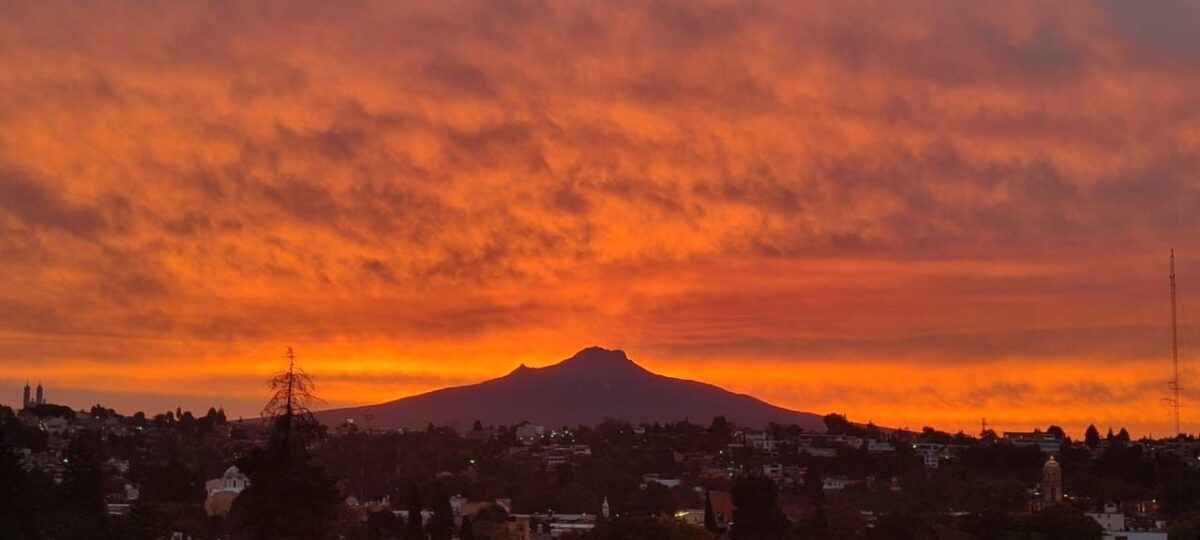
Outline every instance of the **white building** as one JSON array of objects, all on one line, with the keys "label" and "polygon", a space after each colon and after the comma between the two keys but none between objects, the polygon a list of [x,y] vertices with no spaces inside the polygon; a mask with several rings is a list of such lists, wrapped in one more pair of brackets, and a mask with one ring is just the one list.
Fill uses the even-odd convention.
[{"label": "white building", "polygon": [[1106,504],[1102,512],[1086,514],[1098,523],[1104,531],[1104,540],[1167,540],[1168,536],[1163,522],[1156,522],[1154,530],[1130,530],[1126,517],[1114,504]]},{"label": "white building", "polygon": [[230,466],[220,478],[208,480],[206,484],[207,495],[204,506],[207,514],[213,516],[227,514],[231,507],[234,499],[249,485],[249,479],[235,466]]},{"label": "white building", "polygon": [[1060,451],[1063,440],[1054,434],[1039,432],[1004,432],[1004,439],[1015,446],[1023,447],[1026,446],[1034,446],[1039,448],[1043,453],[1054,454]]}]

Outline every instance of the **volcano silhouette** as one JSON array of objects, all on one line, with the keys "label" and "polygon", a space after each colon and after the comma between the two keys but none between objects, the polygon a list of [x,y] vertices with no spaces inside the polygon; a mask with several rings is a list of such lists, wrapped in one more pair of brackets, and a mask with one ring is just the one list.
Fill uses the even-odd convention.
[{"label": "volcano silhouette", "polygon": [[773,422],[798,425],[808,430],[824,430],[822,416],[775,406],[748,395],[730,392],[710,384],[658,375],[647,370],[628,358],[624,351],[590,347],[559,363],[541,368],[530,368],[522,364],[508,375],[476,384],[446,388],[375,405],[322,411],[315,414],[322,423],[333,426],[351,418],[359,425],[365,425],[367,415],[372,415],[371,426],[383,428],[422,428],[431,422],[438,425],[454,423],[465,429],[478,419],[485,425],[510,425],[525,421],[546,426],[595,425],[607,419],[625,420],[634,424],[659,422],[664,423],[686,420],[706,426],[715,416],[723,416],[739,425],[761,427]]}]

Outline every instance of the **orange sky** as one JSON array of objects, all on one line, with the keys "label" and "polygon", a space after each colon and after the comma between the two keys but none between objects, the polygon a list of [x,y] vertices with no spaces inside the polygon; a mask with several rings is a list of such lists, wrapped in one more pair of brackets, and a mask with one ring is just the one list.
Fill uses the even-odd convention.
[{"label": "orange sky", "polygon": [[[128,411],[221,405],[235,415],[254,415],[265,398],[264,380],[292,344],[331,406],[374,402],[505,374],[519,363],[550,364],[589,344],[620,348],[654,371],[713,383],[790,407],[897,426],[976,430],[981,416],[998,428],[1128,426],[1136,433],[1167,433],[1166,380],[1170,375],[1166,251],[1179,249],[1182,307],[1196,306],[1200,264],[1200,6],[1192,2],[862,2],[516,1],[213,3],[26,2],[4,5],[0,28],[0,402],[13,403],[26,379],[47,381],[51,399],[82,406],[99,401]],[[1184,334],[1184,384],[1193,374],[1190,330]],[[1200,412],[1184,409],[1185,428],[1200,431]]]}]

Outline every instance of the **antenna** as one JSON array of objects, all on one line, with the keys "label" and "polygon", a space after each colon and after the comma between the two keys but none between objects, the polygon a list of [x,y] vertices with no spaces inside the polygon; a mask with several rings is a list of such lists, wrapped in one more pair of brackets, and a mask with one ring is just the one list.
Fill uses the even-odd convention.
[{"label": "antenna", "polygon": [[1182,389],[1180,381],[1178,353],[1178,339],[1175,264],[1174,249],[1170,251],[1170,282],[1171,302],[1172,346],[1172,362],[1173,374],[1172,379],[1168,382],[1168,386],[1172,393],[1172,397],[1165,399],[1173,410],[1176,436],[1181,433],[1180,410],[1182,406],[1180,395]]}]

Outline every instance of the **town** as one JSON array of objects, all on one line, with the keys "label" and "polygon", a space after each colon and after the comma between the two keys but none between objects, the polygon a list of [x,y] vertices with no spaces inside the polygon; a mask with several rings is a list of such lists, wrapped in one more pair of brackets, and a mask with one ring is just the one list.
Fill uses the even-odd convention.
[{"label": "town", "polygon": [[[709,422],[633,425],[614,419],[594,426],[486,425],[432,425],[416,430],[382,429],[350,422],[313,429],[304,446],[311,452],[310,481],[329,480],[331,512],[322,537],[364,539],[721,538],[871,539],[912,538],[1056,538],[1155,539],[1196,538],[1200,527],[1200,442],[1191,436],[1133,440],[1124,429],[1101,431],[1092,426],[1078,439],[1053,426],[1028,432],[945,433],[928,427],[918,432],[863,425],[830,413],[822,433],[776,424],[755,430],[719,416]],[[99,405],[83,411],[49,403],[40,383],[35,394],[26,389],[21,407],[0,407],[4,450],[0,454],[7,538],[83,538],[79,530],[108,531],[108,538],[187,539],[243,538],[250,509],[237,500],[254,482],[256,472],[239,468],[268,442],[274,427],[260,419],[229,419],[222,410],[122,414]]]}]

